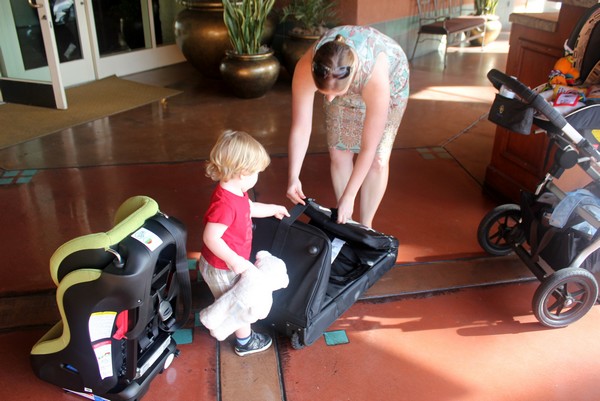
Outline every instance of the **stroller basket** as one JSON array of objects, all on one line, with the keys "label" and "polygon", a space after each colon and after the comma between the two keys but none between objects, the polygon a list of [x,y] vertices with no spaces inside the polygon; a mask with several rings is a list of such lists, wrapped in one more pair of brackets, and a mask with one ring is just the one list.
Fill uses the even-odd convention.
[{"label": "stroller basket", "polygon": [[513,132],[525,135],[528,135],[531,131],[534,113],[534,108],[516,99],[506,97],[500,94],[497,94],[491,107],[488,117],[488,119],[496,124]]},{"label": "stroller basket", "polygon": [[[592,244],[596,235],[577,228],[584,223],[584,220],[576,214],[572,216],[564,227],[556,227],[549,223],[554,210],[553,206],[544,202],[537,201],[531,193],[523,192],[521,198],[521,208],[522,224],[527,240],[530,245],[532,260],[537,261],[539,256],[555,271],[572,266],[578,256],[588,247]],[[592,272],[600,271],[600,250],[595,249],[583,262],[580,267]]]}]

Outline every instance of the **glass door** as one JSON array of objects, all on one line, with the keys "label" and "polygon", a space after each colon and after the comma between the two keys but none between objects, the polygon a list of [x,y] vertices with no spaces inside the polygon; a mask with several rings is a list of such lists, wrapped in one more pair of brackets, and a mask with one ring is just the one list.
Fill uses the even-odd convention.
[{"label": "glass door", "polygon": [[54,34],[56,54],[60,63],[61,78],[66,87],[95,79],[95,74],[86,16],[84,2],[80,0],[11,0],[0,2],[0,46],[2,53],[3,76],[14,78],[32,80],[50,80],[49,68],[52,55],[45,45],[47,39],[44,35],[44,31],[48,26]]},{"label": "glass door", "polygon": [[92,47],[95,51],[97,73],[100,78],[112,75],[124,75],[185,61],[184,57],[175,42],[174,23],[177,13],[184,8],[178,2],[173,0],[91,0],[90,25],[95,27],[95,34],[92,38]]},{"label": "glass door", "polygon": [[[184,8],[176,0],[0,0],[0,75],[6,79],[52,83],[53,57],[59,61],[58,73],[64,86],[68,87],[113,75],[121,76],[186,61],[175,42],[174,21],[177,13]],[[46,49],[44,31],[47,27],[55,32],[55,52]]]},{"label": "glass door", "polygon": [[[68,108],[60,71],[58,47],[54,31],[54,20],[49,0],[30,0],[26,2],[11,0],[10,4],[6,2],[0,3],[2,13],[5,17],[0,25],[0,37],[5,43],[0,43],[2,51],[2,78],[0,82],[0,88],[3,100],[16,103],[22,103],[62,109]],[[27,47],[31,42],[27,34],[36,29],[38,39],[32,48]],[[44,55],[36,57],[35,51]],[[33,57],[23,57],[23,54],[29,54]],[[42,64],[35,58],[44,59]],[[18,26],[23,29],[13,29]],[[37,68],[43,64],[44,68]]]}]

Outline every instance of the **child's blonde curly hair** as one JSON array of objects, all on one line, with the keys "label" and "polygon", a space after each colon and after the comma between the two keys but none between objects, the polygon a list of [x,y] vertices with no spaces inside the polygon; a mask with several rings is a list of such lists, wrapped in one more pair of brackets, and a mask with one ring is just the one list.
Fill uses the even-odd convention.
[{"label": "child's blonde curly hair", "polygon": [[210,153],[210,158],[206,167],[206,175],[215,181],[221,181],[226,182],[240,175],[248,175],[258,172],[263,172],[270,163],[270,158],[263,145],[246,132],[227,130],[221,134]]}]

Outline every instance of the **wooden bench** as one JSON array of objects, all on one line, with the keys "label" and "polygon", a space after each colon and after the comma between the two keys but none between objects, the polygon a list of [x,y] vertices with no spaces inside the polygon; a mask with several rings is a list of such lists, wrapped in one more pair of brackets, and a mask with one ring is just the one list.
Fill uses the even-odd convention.
[{"label": "wooden bench", "polygon": [[[478,38],[482,38],[482,42],[485,35],[486,18],[483,16],[463,15],[463,4],[462,0],[417,0],[418,11],[419,15],[419,26],[418,35],[410,60],[414,57],[418,44],[423,41],[432,39],[439,40],[445,39],[444,62],[444,68],[446,67],[447,49],[450,46],[455,46],[463,42]],[[420,37],[427,34],[425,38]],[[482,48],[486,44],[482,43]]]}]

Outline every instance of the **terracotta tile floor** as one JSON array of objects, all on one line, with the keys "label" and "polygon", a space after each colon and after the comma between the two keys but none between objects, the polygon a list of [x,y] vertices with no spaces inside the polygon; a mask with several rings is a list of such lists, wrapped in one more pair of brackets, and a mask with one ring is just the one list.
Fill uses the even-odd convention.
[{"label": "terracotta tile floor", "polygon": [[[483,176],[490,159],[495,127],[485,119],[494,92],[484,75],[491,68],[505,68],[507,41],[498,41],[483,52],[466,49],[450,52],[448,68],[442,71],[439,53],[415,59],[411,74],[411,99],[393,151],[389,189],[373,226],[400,239],[398,264],[327,330],[342,330],[350,342],[331,346],[322,338],[303,350],[293,350],[288,339],[275,335],[275,346],[265,353],[239,359],[227,342],[218,343],[202,328],[190,324],[191,342],[180,340],[181,353],[172,366],[154,380],[143,400],[303,401],[322,400],[599,400],[600,346],[593,334],[600,323],[600,310],[595,307],[581,320],[565,329],[544,329],[531,313],[531,300],[538,283],[516,257],[492,258],[485,255],[476,242],[476,228],[483,215],[497,203],[482,191]],[[284,196],[287,164],[286,151],[290,117],[289,77],[283,74],[274,89],[262,99],[240,100],[229,95],[221,82],[205,80],[186,63],[129,77],[133,80],[183,90],[165,103],[152,104],[0,150],[0,173],[10,181],[0,186],[3,210],[0,216],[3,262],[0,272],[0,350],[3,357],[0,378],[0,400],[75,400],[80,399],[34,377],[27,357],[32,346],[58,318],[53,286],[48,271],[48,260],[56,248],[73,237],[109,228],[117,206],[130,195],[144,194],[156,199],[163,211],[182,220],[188,228],[187,249],[192,257],[200,250],[201,220],[212,185],[203,174],[203,162],[218,133],[225,129],[243,129],[259,137],[272,155],[272,164],[261,176],[255,192],[258,200],[288,204]],[[323,172],[329,170],[321,119],[317,118],[302,178],[306,193],[326,206],[333,206],[333,194]],[[195,311],[207,302],[202,284],[194,281]]]}]

